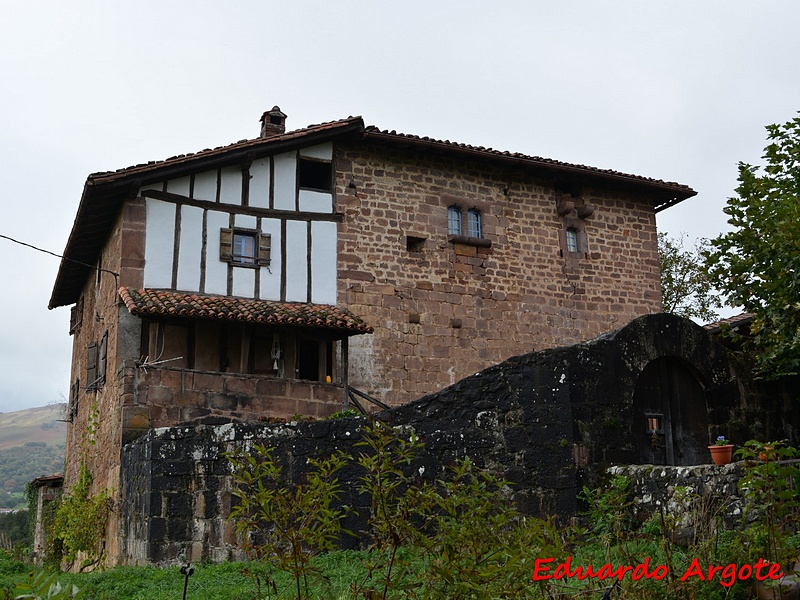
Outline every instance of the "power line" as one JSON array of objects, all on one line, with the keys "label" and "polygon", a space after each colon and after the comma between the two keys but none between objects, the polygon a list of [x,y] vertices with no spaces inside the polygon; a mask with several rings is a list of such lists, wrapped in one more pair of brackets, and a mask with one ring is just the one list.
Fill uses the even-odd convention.
[{"label": "power line", "polygon": [[51,251],[37,247],[33,245],[10,237],[2,234],[0,234],[0,238],[6,239],[12,242],[32,249],[64,260],[102,272],[108,273],[116,277],[119,277],[119,273],[77,260],[69,258]]}]

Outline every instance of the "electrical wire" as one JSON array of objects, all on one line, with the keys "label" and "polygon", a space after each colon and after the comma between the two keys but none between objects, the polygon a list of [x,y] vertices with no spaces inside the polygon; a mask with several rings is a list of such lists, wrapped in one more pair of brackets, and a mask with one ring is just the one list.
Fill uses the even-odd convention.
[{"label": "electrical wire", "polygon": [[69,258],[51,251],[37,247],[31,244],[17,240],[6,235],[0,234],[0,238],[8,240],[12,242],[52,256],[60,258],[66,261],[78,264],[102,272],[108,273],[117,277],[119,277],[119,273],[77,260]]}]

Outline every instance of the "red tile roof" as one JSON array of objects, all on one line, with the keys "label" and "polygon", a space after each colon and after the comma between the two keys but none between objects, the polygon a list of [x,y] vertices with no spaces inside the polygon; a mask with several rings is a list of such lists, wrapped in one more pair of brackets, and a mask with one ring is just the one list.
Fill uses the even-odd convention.
[{"label": "red tile roof", "polygon": [[444,152],[478,160],[489,160],[512,164],[553,177],[563,176],[622,188],[642,191],[650,198],[657,212],[697,194],[689,186],[603,169],[453,142],[381,130],[373,126],[365,127],[361,116],[343,119],[310,126],[282,134],[240,141],[233,144],[175,156],[159,161],[152,161],[118,170],[93,173],[88,177],[49,302],[49,309],[77,302],[86,278],[91,276],[98,256],[123,203],[135,195],[142,185],[181,176],[200,169],[209,169],[238,164],[268,154],[283,152],[309,145],[340,139],[365,140],[402,147],[413,146],[427,152]]},{"label": "red tile roof", "polygon": [[545,168],[552,171],[560,171],[576,174],[581,173],[624,182],[642,184],[670,193],[680,200],[696,195],[695,191],[690,186],[621,172],[609,169],[604,169],[578,164],[569,163],[541,157],[503,151],[460,143],[408,134],[398,133],[394,131],[381,130],[374,126],[367,126],[365,130],[365,137],[395,143],[403,143],[471,154],[483,157],[516,162],[529,166]]},{"label": "red tile roof", "polygon": [[300,129],[281,134],[242,140],[229,145],[216,147],[212,149],[208,148],[197,152],[177,155],[163,160],[153,161],[127,167],[113,171],[97,172],[89,175],[88,180],[97,185],[105,184],[123,177],[127,178],[139,174],[146,174],[165,167],[172,167],[202,159],[208,159],[238,151],[249,151],[256,150],[264,146],[278,146],[298,139],[354,130],[360,133],[364,127],[362,118],[351,116],[344,119],[313,125]]},{"label": "red tile roof", "polygon": [[703,328],[712,333],[717,333],[721,331],[723,326],[729,327],[732,329],[750,325],[755,315],[751,313],[741,313],[731,317],[725,318],[715,322],[704,325]]},{"label": "red tile roof", "polygon": [[347,310],[330,305],[270,301],[224,296],[213,296],[187,292],[147,289],[136,290],[121,286],[118,293],[131,314],[204,319],[212,319],[276,325],[316,327],[343,330],[348,335],[374,332],[373,328]]}]

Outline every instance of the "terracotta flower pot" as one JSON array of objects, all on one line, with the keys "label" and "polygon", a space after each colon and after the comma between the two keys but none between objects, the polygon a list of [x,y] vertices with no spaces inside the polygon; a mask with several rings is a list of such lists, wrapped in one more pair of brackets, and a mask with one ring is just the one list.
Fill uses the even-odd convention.
[{"label": "terracotta flower pot", "polygon": [[734,445],[731,444],[721,446],[715,445],[708,446],[714,464],[719,465],[724,465],[729,464],[732,460],[732,456]]}]

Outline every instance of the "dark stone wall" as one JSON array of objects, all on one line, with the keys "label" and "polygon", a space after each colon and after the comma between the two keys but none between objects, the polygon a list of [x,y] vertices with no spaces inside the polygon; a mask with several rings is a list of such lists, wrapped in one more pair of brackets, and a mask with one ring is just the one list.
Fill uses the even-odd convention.
[{"label": "dark stone wall", "polygon": [[[794,416],[781,416],[788,406],[788,390],[771,413],[776,429],[753,418],[747,403],[752,393],[738,382],[725,350],[706,331],[689,321],[668,315],[650,315],[633,321],[623,329],[583,344],[515,357],[466,378],[437,393],[381,414],[380,418],[393,426],[414,429],[426,449],[409,468],[416,478],[431,479],[443,477],[454,460],[469,455],[478,465],[492,469],[511,482],[515,501],[528,514],[574,515],[578,509],[577,492],[585,484],[594,485],[610,464],[635,464],[633,400],[638,378],[651,361],[669,356],[688,365],[702,388],[708,411],[708,440],[722,434],[738,445],[760,433],[763,440],[784,431]],[[341,450],[355,458],[363,451],[355,446],[365,422],[363,418],[280,424],[233,424],[155,429],[123,449],[120,562],[162,564],[187,560],[223,561],[240,556],[232,526],[226,519],[231,503],[229,466],[220,454],[258,443],[275,447],[288,481],[301,481],[309,458]],[[346,526],[352,531],[363,531],[369,500],[357,492],[360,469],[354,460],[340,475],[344,502],[360,510]],[[343,545],[358,545],[363,539],[343,539]],[[758,403],[770,402],[762,392]]]}]

